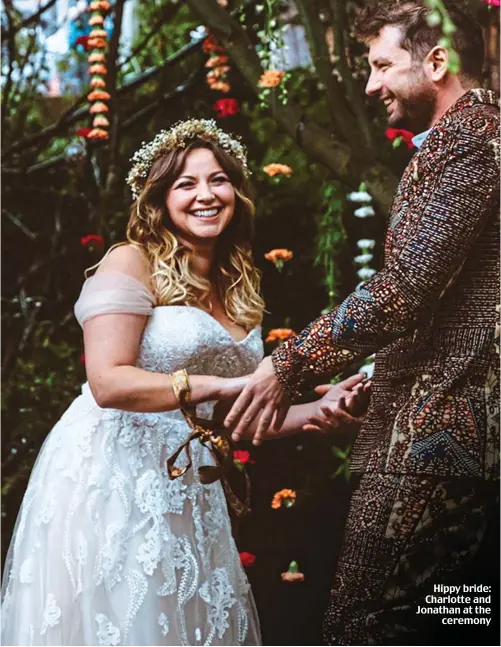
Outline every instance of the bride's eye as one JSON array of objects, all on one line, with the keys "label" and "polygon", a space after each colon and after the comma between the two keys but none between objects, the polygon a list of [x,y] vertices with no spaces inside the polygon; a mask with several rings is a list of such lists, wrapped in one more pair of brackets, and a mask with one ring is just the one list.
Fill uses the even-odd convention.
[{"label": "bride's eye", "polygon": [[176,188],[189,188],[193,186],[193,182],[188,181],[184,181],[177,185]]},{"label": "bride's eye", "polygon": [[226,176],[220,175],[222,176],[216,176],[213,180],[213,181],[218,183],[229,182],[229,180]]}]

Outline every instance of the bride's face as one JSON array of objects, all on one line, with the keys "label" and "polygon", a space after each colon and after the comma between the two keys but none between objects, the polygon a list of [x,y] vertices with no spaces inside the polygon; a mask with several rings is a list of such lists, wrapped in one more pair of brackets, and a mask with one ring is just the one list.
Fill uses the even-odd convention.
[{"label": "bride's face", "polygon": [[176,234],[181,242],[194,244],[204,242],[215,241],[228,225],[234,215],[235,203],[235,191],[233,186],[212,152],[204,147],[192,151],[187,155],[184,166],[176,180],[166,194],[166,205],[171,219],[176,229]]}]

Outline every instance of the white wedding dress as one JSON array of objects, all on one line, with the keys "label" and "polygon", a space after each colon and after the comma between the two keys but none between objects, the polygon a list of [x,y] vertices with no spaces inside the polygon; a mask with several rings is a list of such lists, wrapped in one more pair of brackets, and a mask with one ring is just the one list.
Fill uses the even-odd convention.
[{"label": "white wedding dress", "polygon": [[[214,463],[210,452],[197,441],[191,443],[193,468],[175,481],[168,478],[165,461],[191,433],[180,411],[141,414],[98,407],[87,384],[48,436],[37,458],[17,521],[5,568],[2,613],[2,645],[261,645],[259,626],[251,591],[234,542],[222,483],[200,484],[197,467]],[[191,374],[240,376],[254,371],[263,354],[260,328],[255,328],[239,343],[208,313],[190,306],[154,307],[152,295],[136,280],[118,273],[100,273],[87,280],[75,310],[80,322],[106,312],[133,312],[150,315],[140,346],[137,365],[149,371],[169,373],[185,367]],[[214,402],[197,406],[198,416],[211,418]]]}]

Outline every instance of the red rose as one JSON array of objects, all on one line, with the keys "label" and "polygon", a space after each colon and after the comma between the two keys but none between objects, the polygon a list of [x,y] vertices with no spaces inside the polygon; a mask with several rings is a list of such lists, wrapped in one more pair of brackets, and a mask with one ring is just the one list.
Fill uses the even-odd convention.
[{"label": "red rose", "polygon": [[412,139],[415,136],[414,133],[404,129],[400,129],[388,128],[385,132],[385,136],[397,146],[399,145],[400,141],[404,141],[410,151],[414,146]]},{"label": "red rose", "polygon": [[234,115],[240,112],[240,108],[239,104],[237,100],[233,98],[223,98],[216,101],[213,105],[214,110],[218,113],[217,116],[223,118]]},{"label": "red rose", "polygon": [[89,49],[88,48],[88,46],[89,36],[82,36],[84,35],[80,36],[75,40],[75,46],[82,45],[85,50]]},{"label": "red rose", "polygon": [[245,463],[253,464],[256,462],[255,461],[251,459],[249,451],[245,450],[234,450],[233,454],[233,458],[236,463],[237,461],[241,464],[247,464]]},{"label": "red rose", "polygon": [[244,568],[250,567],[251,566],[255,563],[256,557],[254,554],[247,552],[241,552],[239,553],[241,562]]},{"label": "red rose", "polygon": [[104,241],[103,236],[90,234],[81,238],[81,245],[84,247],[89,247],[104,248]]},{"label": "red rose", "polygon": [[91,131],[93,129],[89,128],[79,128],[76,132],[77,136],[81,137],[86,139]]}]

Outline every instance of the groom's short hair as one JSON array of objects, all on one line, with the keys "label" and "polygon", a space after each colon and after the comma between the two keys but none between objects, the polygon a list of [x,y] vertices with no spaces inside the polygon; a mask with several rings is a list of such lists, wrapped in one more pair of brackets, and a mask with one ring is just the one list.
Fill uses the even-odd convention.
[{"label": "groom's short hair", "polygon": [[[399,26],[402,30],[402,38],[401,47],[411,53],[413,59],[422,60],[433,47],[437,45],[442,35],[442,26],[429,26],[427,19],[431,11],[424,0],[376,0],[362,9],[357,18],[356,30],[358,39],[368,42],[377,37],[381,29],[388,25]],[[452,45],[459,57],[461,66],[460,76],[476,82],[481,82],[484,59],[484,42],[482,29],[473,16],[469,15],[458,0],[444,0],[444,5],[456,29],[452,36]]]}]

